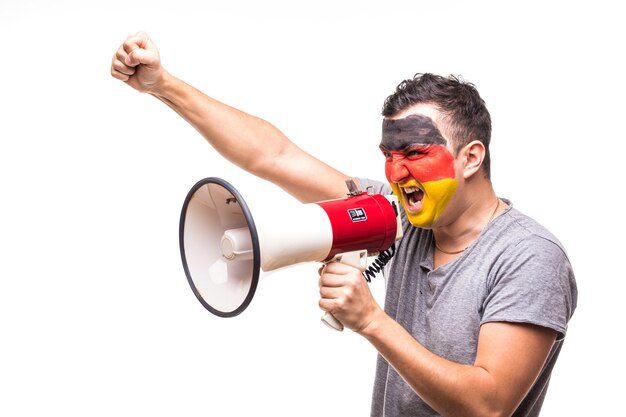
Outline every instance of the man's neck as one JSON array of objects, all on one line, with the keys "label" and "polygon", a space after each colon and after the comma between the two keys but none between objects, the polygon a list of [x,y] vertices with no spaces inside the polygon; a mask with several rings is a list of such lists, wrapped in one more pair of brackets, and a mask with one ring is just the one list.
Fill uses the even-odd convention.
[{"label": "man's neck", "polygon": [[490,182],[479,187],[473,187],[465,190],[464,196],[472,196],[465,199],[461,195],[457,211],[449,214],[451,218],[448,222],[433,227],[433,231],[438,247],[448,252],[453,252],[461,250],[471,245],[478,237],[484,228],[501,210],[502,205],[497,198]]}]

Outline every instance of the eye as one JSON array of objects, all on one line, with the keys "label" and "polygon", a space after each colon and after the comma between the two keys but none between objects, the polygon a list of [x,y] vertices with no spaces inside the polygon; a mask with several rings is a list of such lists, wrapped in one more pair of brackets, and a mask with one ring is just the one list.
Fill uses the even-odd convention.
[{"label": "eye", "polygon": [[392,156],[390,152],[386,150],[381,149],[381,151],[386,160],[391,160]]},{"label": "eye", "polygon": [[421,157],[427,154],[427,151],[423,149],[413,149],[406,152],[406,157],[412,159],[416,159]]}]

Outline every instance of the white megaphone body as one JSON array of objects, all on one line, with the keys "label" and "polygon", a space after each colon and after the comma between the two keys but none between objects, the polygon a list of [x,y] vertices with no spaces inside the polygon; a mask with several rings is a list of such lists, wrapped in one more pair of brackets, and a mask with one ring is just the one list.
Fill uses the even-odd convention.
[{"label": "white megaphone body", "polygon": [[[287,213],[279,209],[254,219],[242,197],[232,185],[219,178],[204,178],[194,185],[185,199],[180,220],[179,239],[182,262],[189,284],[201,304],[213,314],[223,317],[233,317],[244,311],[253,298],[259,279],[261,269],[266,272],[304,262],[326,262],[337,261],[349,264],[365,271],[367,256],[385,252],[403,235],[396,196],[362,192],[351,179],[347,181],[349,192],[346,198],[299,205]],[[327,314],[321,320],[338,331],[344,328],[332,315]]]}]

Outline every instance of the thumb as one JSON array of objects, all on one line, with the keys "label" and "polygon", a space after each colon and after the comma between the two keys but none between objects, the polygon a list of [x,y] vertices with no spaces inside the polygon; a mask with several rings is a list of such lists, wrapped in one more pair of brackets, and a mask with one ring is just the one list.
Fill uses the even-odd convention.
[{"label": "thumb", "polygon": [[141,64],[145,65],[149,67],[157,67],[159,62],[159,58],[158,53],[141,48],[137,48],[128,54],[125,60],[125,64],[132,67],[135,67]]}]

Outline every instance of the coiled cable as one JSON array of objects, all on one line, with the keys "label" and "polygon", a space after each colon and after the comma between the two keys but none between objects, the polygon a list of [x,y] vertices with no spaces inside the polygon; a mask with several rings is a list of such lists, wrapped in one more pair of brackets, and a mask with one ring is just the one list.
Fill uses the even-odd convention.
[{"label": "coiled cable", "polygon": [[389,249],[384,251],[380,253],[371,266],[368,267],[363,273],[364,277],[368,283],[372,281],[370,280],[375,277],[376,274],[382,272],[386,264],[392,259],[395,254],[395,242]]}]

